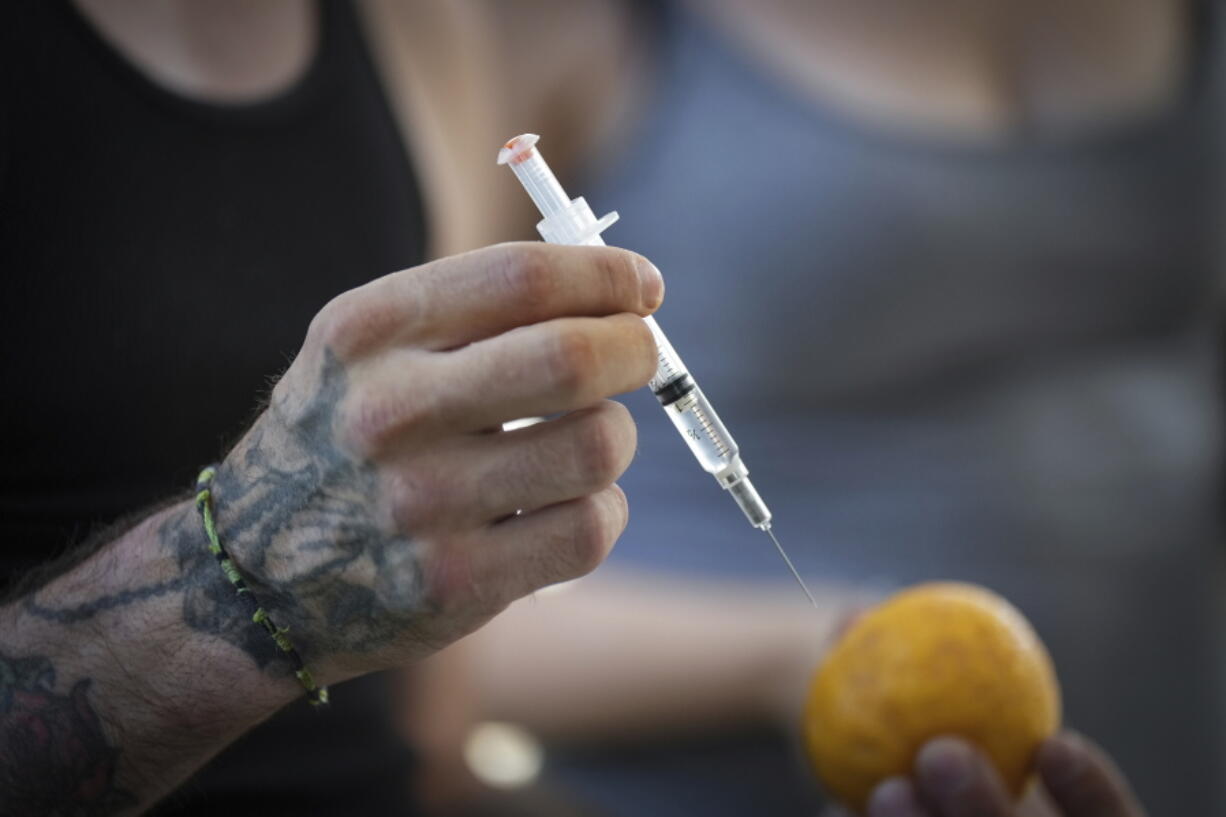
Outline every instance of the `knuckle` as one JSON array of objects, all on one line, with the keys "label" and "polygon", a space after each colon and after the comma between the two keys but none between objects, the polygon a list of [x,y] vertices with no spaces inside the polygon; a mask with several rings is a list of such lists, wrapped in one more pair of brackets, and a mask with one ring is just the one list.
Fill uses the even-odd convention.
[{"label": "knuckle", "polygon": [[611,484],[627,467],[633,455],[635,439],[634,426],[625,408],[615,403],[609,403],[607,408],[592,413],[579,424],[576,440],[578,468],[586,483],[594,487],[601,487]]},{"label": "knuckle", "polygon": [[501,249],[502,255],[498,263],[498,270],[509,295],[518,301],[533,303],[551,299],[557,293],[560,283],[557,273],[546,245],[534,243],[505,245]]},{"label": "knuckle", "polygon": [[364,459],[373,459],[379,454],[390,437],[395,423],[391,402],[387,397],[372,390],[363,388],[352,394],[343,414],[343,437]]},{"label": "knuckle", "polygon": [[392,518],[397,529],[402,535],[413,536],[434,528],[444,502],[449,493],[445,475],[437,472],[426,474],[417,468],[407,467],[398,470],[391,475],[389,489]]},{"label": "knuckle", "polygon": [[568,397],[580,397],[591,382],[599,357],[594,340],[590,335],[576,328],[559,331],[555,336],[548,354],[546,364],[557,389]]},{"label": "knuckle", "polygon": [[375,306],[355,291],[347,291],[333,298],[314,316],[307,334],[342,359],[352,359],[369,346],[371,339],[371,328],[374,324]]},{"label": "knuckle", "polygon": [[590,496],[578,506],[568,556],[568,566],[573,576],[585,575],[593,571],[603,562],[620,531],[620,525],[613,510],[608,503],[603,503]]},{"label": "knuckle", "polygon": [[612,302],[627,311],[637,310],[642,302],[641,287],[638,276],[636,254],[617,248],[608,248],[596,255],[595,264],[596,268],[603,281]]},{"label": "knuckle", "polygon": [[313,317],[307,334],[317,339],[327,347],[334,348],[345,339],[347,327],[353,309],[350,304],[352,299],[349,293],[345,292],[334,297]]},{"label": "knuckle", "polygon": [[429,414],[428,408],[422,399],[413,399],[392,393],[388,390],[370,386],[358,386],[352,392],[342,413],[342,437],[363,459],[376,460],[388,449],[393,442],[409,430],[424,424]]},{"label": "knuckle", "polygon": [[435,609],[449,618],[458,619],[475,615],[482,617],[496,613],[507,603],[495,589],[480,581],[474,573],[471,555],[459,541],[434,540],[435,548],[426,577],[426,593]]}]

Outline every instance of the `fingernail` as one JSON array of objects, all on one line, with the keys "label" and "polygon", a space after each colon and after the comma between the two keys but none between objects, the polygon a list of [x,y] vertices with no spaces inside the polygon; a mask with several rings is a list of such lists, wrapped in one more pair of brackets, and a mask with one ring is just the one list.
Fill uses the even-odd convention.
[{"label": "fingernail", "polygon": [[662,302],[664,290],[664,285],[661,273],[652,263],[639,255],[636,260],[636,271],[640,282],[644,305],[647,310],[655,310]]},{"label": "fingernail", "polygon": [[867,817],[914,817],[919,811],[913,788],[909,781],[901,777],[891,777],[879,784],[870,795],[867,808]]},{"label": "fingernail", "polygon": [[1086,763],[1086,755],[1076,738],[1066,734],[1047,739],[1040,747],[1036,761],[1043,780],[1052,786],[1063,787],[1074,783],[1083,773]]},{"label": "fingernail", "polygon": [[921,750],[916,760],[916,769],[918,777],[923,781],[925,789],[937,795],[950,795],[958,792],[971,783],[973,774],[974,760],[972,751],[964,742],[951,738],[937,738],[926,744]]}]

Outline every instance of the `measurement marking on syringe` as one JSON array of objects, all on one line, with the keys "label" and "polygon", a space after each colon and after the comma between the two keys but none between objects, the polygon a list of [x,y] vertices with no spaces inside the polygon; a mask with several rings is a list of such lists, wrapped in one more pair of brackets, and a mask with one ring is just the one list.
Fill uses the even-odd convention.
[{"label": "measurement marking on syringe", "polygon": [[694,411],[695,415],[710,439],[715,443],[721,457],[726,456],[730,450],[723,439],[718,435],[714,433],[712,424],[702,409],[701,404],[696,404]]},{"label": "measurement marking on syringe", "polygon": [[667,379],[671,379],[677,375],[677,371],[669,360],[661,352],[658,356],[658,371],[665,373]]}]

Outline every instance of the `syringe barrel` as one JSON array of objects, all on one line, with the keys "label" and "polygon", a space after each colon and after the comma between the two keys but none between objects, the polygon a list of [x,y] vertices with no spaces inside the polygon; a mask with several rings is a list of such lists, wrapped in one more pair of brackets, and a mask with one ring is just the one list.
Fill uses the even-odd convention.
[{"label": "syringe barrel", "polygon": [[691,381],[692,389],[666,404],[660,394],[656,394],[670,420],[678,430],[704,469],[715,476],[721,473],[738,457],[739,449],[700,388]]},{"label": "syringe barrel", "polygon": [[[748,470],[741,459],[737,445],[704,394],[672,353],[669,368],[670,373],[681,370],[682,374],[653,391],[668,417],[681,435],[703,469],[712,475],[724,490],[730,493],[749,521],[755,527],[766,531],[770,526],[772,515],[748,477]],[[672,350],[665,339],[664,345],[657,348]]]},{"label": "syringe barrel", "polygon": [[[656,343],[658,354],[656,371],[648,385],[704,470],[712,474],[724,489],[729,491],[753,526],[765,530],[770,528],[771,514],[748,478],[748,470],[740,458],[737,445],[653,317],[644,319]],[[613,212],[597,220],[582,196],[570,201],[542,157],[534,148],[538,136],[525,134],[508,141],[499,154],[499,162],[509,164],[543,216],[537,228],[547,242],[562,244],[604,245],[600,233],[618,217]]]},{"label": "syringe barrel", "polygon": [[722,472],[738,457],[738,447],[703,392],[689,374],[681,360],[653,318],[649,317],[644,319],[657,343],[657,369],[648,386],[704,469],[715,476]]}]

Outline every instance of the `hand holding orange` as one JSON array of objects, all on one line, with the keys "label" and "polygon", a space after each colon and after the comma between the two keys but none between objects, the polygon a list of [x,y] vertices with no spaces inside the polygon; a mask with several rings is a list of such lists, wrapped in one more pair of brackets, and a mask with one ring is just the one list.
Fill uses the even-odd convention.
[{"label": "hand holding orange", "polygon": [[831,793],[861,813],[874,786],[889,777],[910,774],[916,753],[926,741],[941,734],[962,737],[978,747],[989,758],[1014,796],[1022,794],[1039,744],[1060,726],[1059,690],[1049,656],[1027,621],[1006,600],[983,588],[959,583],[932,583],[906,589],[861,615],[833,646],[811,684],[804,720],[806,740],[817,774]]}]

